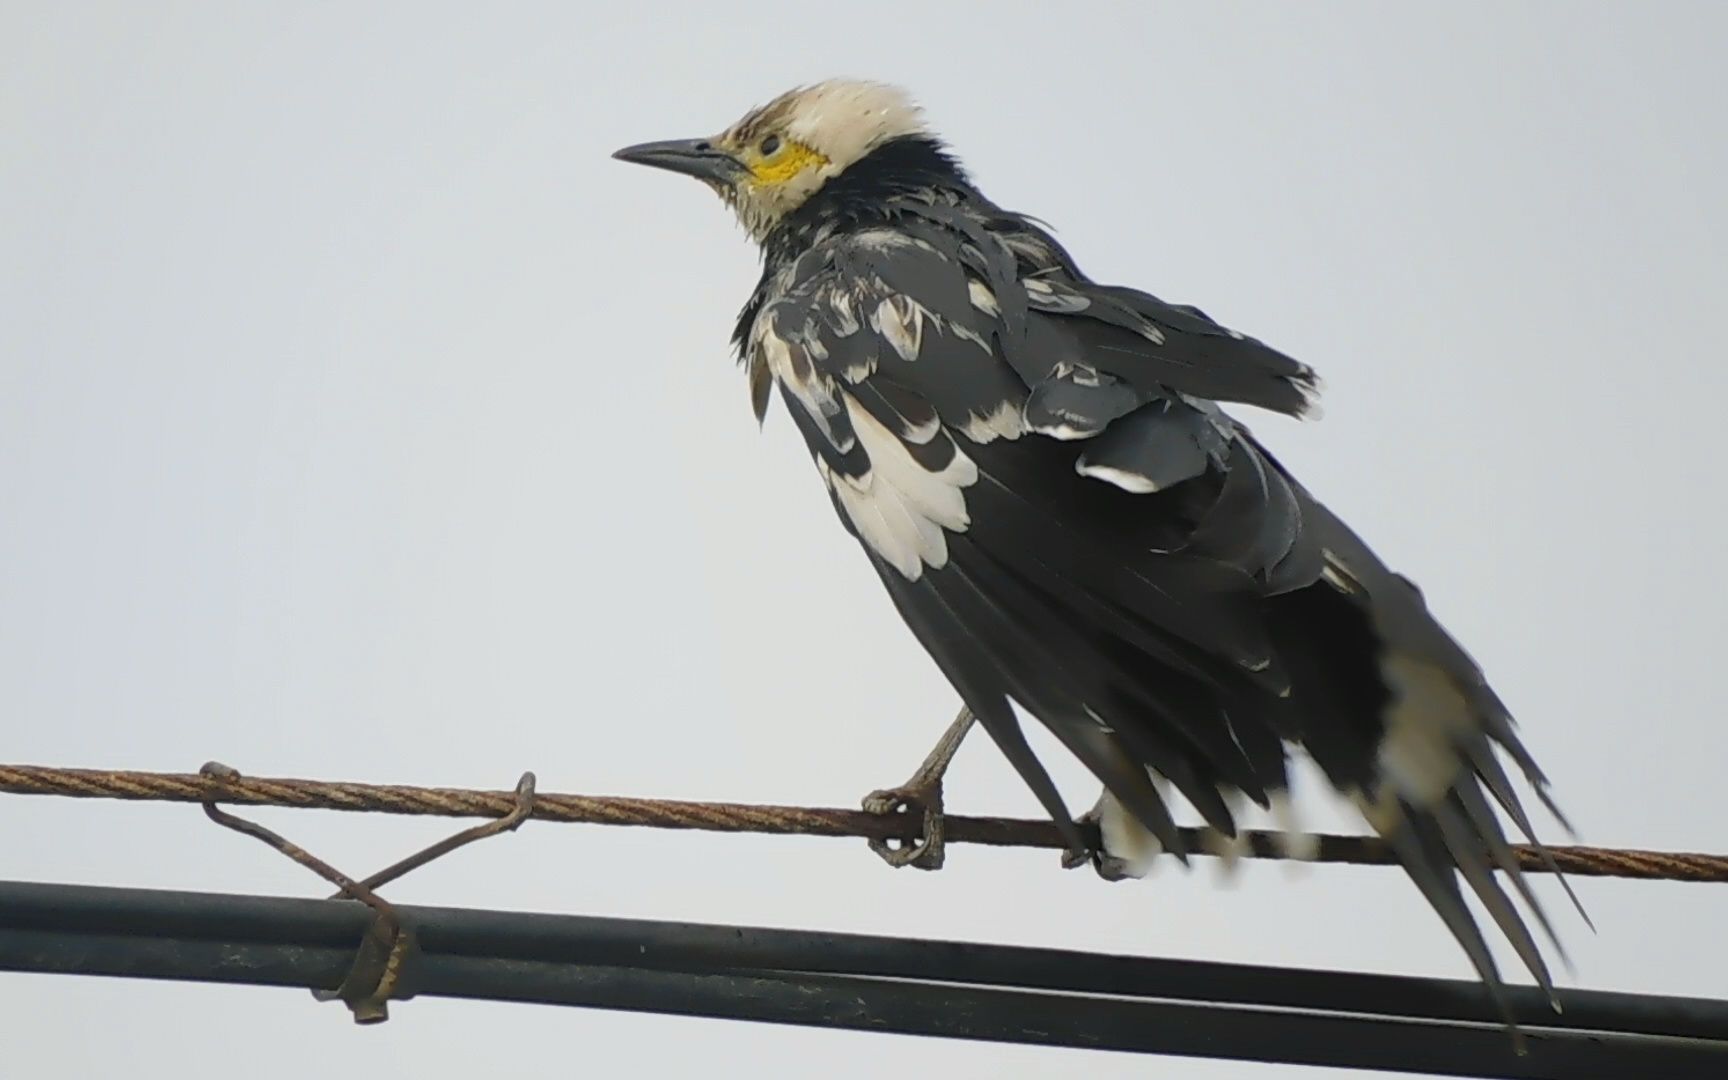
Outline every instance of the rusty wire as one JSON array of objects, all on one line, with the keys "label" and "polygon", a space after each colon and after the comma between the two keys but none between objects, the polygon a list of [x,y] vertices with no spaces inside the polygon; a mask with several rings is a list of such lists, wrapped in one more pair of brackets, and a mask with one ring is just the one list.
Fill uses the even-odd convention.
[{"label": "rusty wire", "polygon": [[[523,796],[517,791],[464,789],[244,776],[222,779],[195,774],[0,765],[0,793],[128,800],[286,807],[426,816],[519,819]],[[566,794],[535,793],[529,820],[787,835],[805,835],[915,841],[921,823],[915,815],[876,815],[859,810]],[[1550,845],[1546,850],[1560,871],[1573,875],[1728,884],[1728,855]],[[1067,846],[1051,822],[948,814],[945,818],[946,842],[1056,849]],[[1312,861],[1366,865],[1396,865],[1397,858],[1387,845],[1372,837],[1324,835]],[[1283,859],[1276,832],[1245,832],[1247,857]],[[1539,873],[1549,868],[1536,847],[1514,847],[1523,870]],[[1200,829],[1182,830],[1190,849],[1203,854]]]}]

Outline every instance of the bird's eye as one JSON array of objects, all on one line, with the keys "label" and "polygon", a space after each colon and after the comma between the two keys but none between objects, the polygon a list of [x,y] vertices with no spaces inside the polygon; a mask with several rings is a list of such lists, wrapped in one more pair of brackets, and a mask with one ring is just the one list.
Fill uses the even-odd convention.
[{"label": "bird's eye", "polygon": [[781,140],[779,136],[771,134],[764,138],[760,144],[760,153],[765,156],[770,156],[777,152],[781,146]]}]

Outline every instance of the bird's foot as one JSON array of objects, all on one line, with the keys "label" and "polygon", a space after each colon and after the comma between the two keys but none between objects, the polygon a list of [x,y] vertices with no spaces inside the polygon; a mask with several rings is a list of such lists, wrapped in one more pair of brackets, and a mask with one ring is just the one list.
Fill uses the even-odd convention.
[{"label": "bird's foot", "polygon": [[1137,879],[1144,875],[1128,860],[1099,850],[1083,853],[1065,852],[1062,857],[1063,869],[1073,869],[1083,864],[1090,865],[1098,876],[1105,881],[1114,882]]},{"label": "bird's foot", "polygon": [[1090,865],[1101,879],[1111,882],[1140,879],[1150,870],[1150,856],[1143,851],[1125,856],[1112,853],[1109,849],[1109,835],[1105,825],[1102,800],[1099,804],[1076,820],[1088,834],[1096,830],[1099,840],[1097,847],[1088,851],[1065,851],[1062,856],[1063,869],[1073,869],[1083,865]]},{"label": "bird's foot", "polygon": [[898,787],[873,791],[862,800],[862,808],[868,813],[881,816],[918,814],[922,819],[920,833],[916,839],[868,839],[869,847],[891,867],[911,866],[925,870],[940,870],[945,860],[945,828],[941,779],[930,782],[914,782]]},{"label": "bird's foot", "polygon": [[955,719],[910,779],[898,787],[874,791],[864,798],[861,805],[866,812],[881,816],[919,814],[922,818],[922,827],[917,839],[869,839],[869,847],[892,867],[912,866],[926,870],[941,869],[945,856],[945,829],[942,782],[946,770],[975,721],[969,709],[962,707]]}]

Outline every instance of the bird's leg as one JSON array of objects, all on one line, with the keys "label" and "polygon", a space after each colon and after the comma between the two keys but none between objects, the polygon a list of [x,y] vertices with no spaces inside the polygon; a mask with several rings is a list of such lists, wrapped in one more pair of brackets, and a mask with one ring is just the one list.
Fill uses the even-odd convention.
[{"label": "bird's leg", "polygon": [[945,772],[976,719],[968,707],[963,706],[956,718],[909,780],[901,786],[872,792],[863,799],[862,806],[866,812],[881,815],[919,813],[923,818],[920,837],[912,841],[869,839],[869,847],[892,867],[910,866],[933,871],[943,866],[945,850],[942,783]]}]

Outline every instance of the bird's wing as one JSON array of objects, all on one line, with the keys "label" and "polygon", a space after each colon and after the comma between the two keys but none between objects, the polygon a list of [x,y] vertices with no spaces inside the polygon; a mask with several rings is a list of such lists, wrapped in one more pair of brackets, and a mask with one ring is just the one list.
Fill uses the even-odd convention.
[{"label": "bird's wing", "polygon": [[1002,236],[957,213],[934,211],[924,218],[829,239],[802,256],[759,310],[744,345],[753,385],[777,384],[845,524],[861,543],[905,619],[1074,844],[1079,837],[1055,788],[1023,739],[1010,700],[1045,723],[1164,846],[1180,856],[1183,846],[1153,776],[1168,779],[1217,831],[1235,835],[1229,799],[1238,791],[1264,806],[1286,788],[1286,746],[1300,743],[1387,838],[1491,986],[1499,978],[1456,882],[1461,873],[1543,985],[1548,973],[1522,922],[1488,872],[1499,865],[1530,900],[1484,790],[1524,828],[1528,822],[1491,747],[1498,742],[1539,786],[1542,781],[1476,666],[1429,616],[1421,599],[1214,403],[1233,400],[1294,413],[1306,408],[1315,382],[1308,368],[1189,309],[1081,279],[1036,232]]}]

